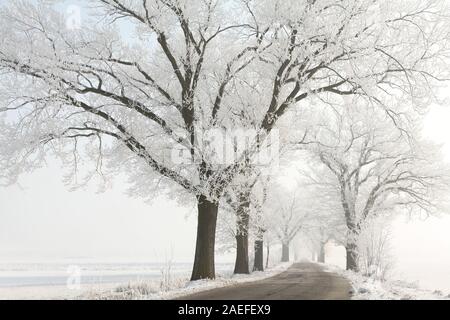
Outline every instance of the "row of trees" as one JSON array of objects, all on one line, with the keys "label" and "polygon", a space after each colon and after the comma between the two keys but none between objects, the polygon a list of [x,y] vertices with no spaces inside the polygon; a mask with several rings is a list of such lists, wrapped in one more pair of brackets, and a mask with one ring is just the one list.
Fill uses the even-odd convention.
[{"label": "row of trees", "polygon": [[[197,241],[192,280],[215,277],[214,257],[216,228],[220,208],[231,207],[236,216],[236,272],[248,272],[248,241],[251,212],[266,206],[262,176],[253,160],[278,129],[281,133],[282,150],[308,146],[328,171],[324,177],[334,177],[338,182],[329,192],[339,191],[348,229],[347,246],[349,267],[355,267],[354,241],[366,216],[382,210],[382,204],[392,200],[392,194],[401,194],[395,205],[410,204],[429,205],[422,200],[434,178],[418,176],[407,168],[418,166],[415,147],[409,152],[402,146],[395,155],[377,148],[383,144],[379,135],[354,128],[345,119],[362,109],[372,108],[381,112],[400,133],[387,137],[387,144],[396,145],[394,139],[409,129],[407,115],[427,108],[448,74],[447,62],[449,25],[447,1],[327,0],[139,0],[98,0],[87,5],[80,29],[66,29],[65,16],[48,1],[21,1],[0,5],[0,27],[3,31],[0,47],[1,178],[11,183],[20,175],[42,165],[48,154],[62,158],[72,176],[77,176],[79,161],[90,158],[95,167],[83,182],[98,174],[106,181],[120,171],[130,175],[131,195],[150,197],[165,191],[196,201],[198,209]],[[234,148],[233,161],[225,163],[216,161],[216,154],[202,138],[212,131],[227,133],[238,128],[256,132],[241,148]],[[277,230],[285,248],[301,224],[290,214],[303,204],[282,199],[275,218],[288,221],[289,228]],[[323,106],[338,110],[343,119],[342,125],[316,132],[308,132],[308,121],[332,118],[323,116]],[[256,224],[256,237],[261,245],[264,224]],[[347,156],[355,157],[354,150],[361,151],[360,157],[347,164]],[[366,193],[365,206],[358,196],[361,192]],[[185,160],[174,162],[174,151]],[[312,118],[302,116],[308,111],[314,113]],[[376,159],[388,161],[379,165]],[[344,139],[334,139],[342,133]]]},{"label": "row of trees", "polygon": [[[291,243],[300,233],[311,241],[321,263],[325,260],[325,244],[332,240],[346,248],[347,269],[358,271],[362,267],[366,274],[373,265],[385,263],[375,251],[386,246],[387,237],[382,228],[376,227],[380,222],[400,214],[430,215],[448,210],[447,198],[450,182],[450,167],[444,163],[438,146],[421,138],[419,134],[418,119],[408,121],[411,126],[408,130],[399,128],[383,110],[353,101],[348,105],[333,109],[328,106],[312,106],[300,116],[304,119],[308,119],[309,127],[301,140],[286,141],[287,150],[283,155],[283,166],[291,177],[287,178],[278,172],[278,176],[268,175],[253,176],[252,187],[246,188],[241,184],[239,190],[249,190],[249,194],[241,198],[247,209],[243,223],[240,208],[234,208],[224,215],[225,224],[220,225],[221,234],[228,232],[228,237],[221,237],[221,241],[234,248],[230,243],[232,238],[239,239],[243,232],[255,234],[255,248],[262,246],[264,235],[282,245],[282,261],[289,261],[289,248]],[[248,264],[244,264],[241,269],[237,268],[236,272],[248,272]],[[293,128],[289,126],[284,129],[292,133]],[[255,262],[259,253],[255,249]],[[320,117],[314,116],[320,110]],[[258,190],[257,182],[263,190]],[[262,201],[256,197],[263,195]]]},{"label": "row of trees", "polygon": [[408,130],[399,129],[385,113],[376,108],[366,106],[354,101],[351,105],[328,113],[327,121],[317,125],[311,139],[303,148],[308,153],[307,157],[310,166],[302,164],[301,174],[314,186],[317,200],[321,202],[321,211],[329,209],[335,218],[328,218],[319,230],[319,240],[322,244],[331,239],[343,245],[346,249],[347,269],[358,271],[360,266],[358,260],[361,255],[361,247],[367,239],[361,239],[374,230],[372,224],[397,214],[429,215],[448,210],[447,202],[450,168],[444,163],[438,146],[419,137],[420,127],[411,125]]}]

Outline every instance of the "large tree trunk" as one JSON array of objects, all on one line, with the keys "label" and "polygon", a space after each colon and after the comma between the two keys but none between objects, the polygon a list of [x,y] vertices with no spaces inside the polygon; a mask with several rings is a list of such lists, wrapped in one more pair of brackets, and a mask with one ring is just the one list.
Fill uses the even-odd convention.
[{"label": "large tree trunk", "polygon": [[236,257],[234,273],[237,274],[249,274],[249,268],[248,245],[248,236],[246,235],[241,234],[236,236]]},{"label": "large tree trunk", "polygon": [[249,219],[249,205],[250,207],[249,198],[246,194],[241,195],[237,214],[238,214],[237,224],[236,245],[236,257],[234,273],[237,274],[250,274],[249,267],[248,239]]},{"label": "large tree trunk", "polygon": [[266,270],[269,266],[269,262],[270,252],[270,245],[271,244],[267,243],[266,248]]},{"label": "large tree trunk", "polygon": [[320,249],[318,257],[318,262],[321,263],[325,263],[325,244],[323,243],[320,244]]},{"label": "large tree trunk", "polygon": [[348,243],[346,247],[346,269],[351,271],[358,272],[359,270],[358,261],[358,257],[357,248],[356,244],[350,243]]},{"label": "large tree trunk", "polygon": [[282,257],[281,262],[289,262],[290,259],[289,254],[289,243],[285,244],[284,242],[282,245]]},{"label": "large tree trunk", "polygon": [[264,271],[264,267],[263,256],[264,245],[263,240],[256,240],[254,246],[254,250],[255,254],[254,259],[254,264],[253,271]]},{"label": "large tree trunk", "polygon": [[214,259],[216,226],[218,210],[218,203],[209,200],[203,196],[198,196],[198,217],[197,236],[195,256],[194,264],[191,279],[191,281],[203,279],[215,279],[215,264]]}]

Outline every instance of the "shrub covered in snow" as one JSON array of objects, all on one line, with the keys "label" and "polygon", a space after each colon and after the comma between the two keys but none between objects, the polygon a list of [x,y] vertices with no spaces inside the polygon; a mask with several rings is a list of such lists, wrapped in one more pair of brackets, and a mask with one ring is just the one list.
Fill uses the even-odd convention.
[{"label": "shrub covered in snow", "polygon": [[446,295],[440,291],[433,291],[421,289],[416,283],[409,283],[402,281],[387,281],[389,280],[382,281],[375,277],[371,277],[365,276],[360,273],[356,273],[352,271],[345,271],[337,267],[327,265],[325,268],[326,271],[340,274],[349,280],[352,286],[352,300],[445,300],[450,299],[450,294]]}]

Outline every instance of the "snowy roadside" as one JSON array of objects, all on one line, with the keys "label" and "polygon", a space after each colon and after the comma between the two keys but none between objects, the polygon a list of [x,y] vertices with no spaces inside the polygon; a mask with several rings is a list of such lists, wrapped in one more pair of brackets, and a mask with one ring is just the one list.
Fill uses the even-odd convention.
[{"label": "snowy roadside", "polygon": [[76,300],[79,296],[100,290],[105,290],[108,288],[112,289],[118,286],[115,284],[93,284],[91,285],[81,285],[80,288],[75,289],[71,289],[66,286],[62,285],[33,286],[13,287],[0,287],[0,300]]},{"label": "snowy roadside", "polygon": [[90,300],[168,300],[216,288],[230,286],[242,283],[257,281],[272,277],[285,271],[293,264],[291,263],[283,263],[270,268],[263,272],[254,272],[248,275],[233,275],[231,271],[218,273],[215,280],[202,280],[190,282],[188,275],[180,276],[175,276],[165,280],[157,280],[137,282],[132,282],[126,285],[118,286],[116,288],[105,290],[92,290],[80,296],[79,299]]},{"label": "snowy roadside", "polygon": [[417,284],[409,283],[402,281],[382,281],[372,278],[350,271],[343,270],[334,266],[322,264],[325,272],[332,272],[340,275],[348,279],[353,287],[352,300],[446,300],[450,299],[450,294],[446,295],[440,291],[433,291],[421,289]]}]

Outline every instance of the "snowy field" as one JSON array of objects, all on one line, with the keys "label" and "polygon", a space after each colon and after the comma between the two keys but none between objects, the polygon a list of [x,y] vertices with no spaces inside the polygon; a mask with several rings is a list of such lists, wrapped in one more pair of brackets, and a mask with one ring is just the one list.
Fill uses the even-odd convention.
[{"label": "snowy field", "polygon": [[[173,274],[185,273],[193,266],[188,263],[165,264],[163,263],[106,263],[103,264],[91,263],[78,264],[74,263],[37,263],[33,264],[27,263],[21,264],[0,264],[0,287],[12,287],[50,285],[65,285],[70,276],[75,276],[80,273],[81,284],[106,283],[119,282],[123,280],[127,280],[141,277],[145,279],[157,278],[161,276],[161,273],[168,270]],[[218,264],[218,269],[228,268],[228,264]]]},{"label": "snowy field", "polygon": [[[112,290],[116,288],[138,283],[148,283],[155,287],[158,283],[159,291],[166,286],[172,286],[175,282],[186,281],[189,277],[192,265],[188,263],[88,263],[81,264],[69,263],[1,263],[0,268],[0,299],[73,299],[105,290]],[[229,264],[217,264],[218,272],[226,272],[233,267]]]},{"label": "snowy field", "polygon": [[287,269],[291,264],[282,264],[262,272],[255,272],[248,276],[232,276],[233,264],[217,264],[217,279],[213,281],[207,280],[190,283],[189,278],[192,265],[187,263],[176,263],[172,264],[160,263],[147,264],[138,263],[136,264],[84,264],[80,265],[64,264],[0,264],[0,299],[45,299],[49,300],[60,299],[169,299],[203,290],[244,282],[260,280],[277,274]]}]

